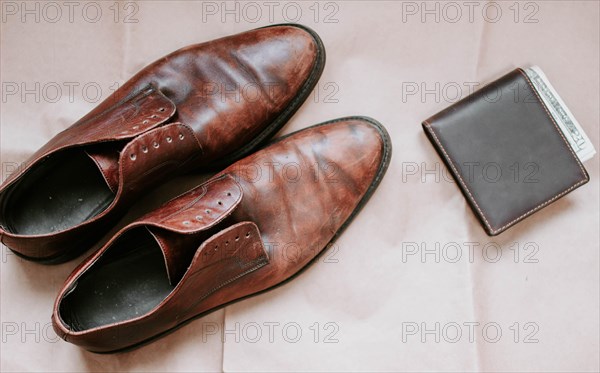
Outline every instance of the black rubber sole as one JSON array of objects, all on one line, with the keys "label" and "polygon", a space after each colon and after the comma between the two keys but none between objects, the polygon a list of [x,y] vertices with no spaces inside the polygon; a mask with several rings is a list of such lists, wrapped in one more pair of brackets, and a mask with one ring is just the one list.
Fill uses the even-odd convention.
[{"label": "black rubber sole", "polygon": [[392,150],[391,140],[387,131],[379,122],[371,118],[363,116],[351,116],[337,119],[321,123],[284,136],[276,139],[269,144],[276,143],[301,131],[334,123],[350,120],[358,120],[369,123],[377,129],[381,136],[383,141],[383,154],[382,159],[375,177],[364,195],[350,215],[325,246],[312,260],[292,276],[277,284],[269,288],[260,291],[231,301],[218,306],[184,321],[172,328],[136,344],[120,349],[109,351],[89,351],[94,353],[103,354],[124,353],[142,347],[175,331],[189,323],[228,306],[246,299],[260,295],[284,285],[291,281],[300,275],[321,258],[328,250],[331,245],[343,232],[365,205],[379,185],[389,166],[391,160]]},{"label": "black rubber sole", "polygon": [[[324,44],[316,32],[305,26],[298,24],[279,24],[262,27],[267,28],[285,25],[299,28],[309,33],[313,38],[317,46],[317,57],[314,67],[309,76],[296,96],[281,114],[268,126],[251,141],[239,150],[228,155],[210,165],[209,167],[203,170],[208,172],[221,169],[246,156],[253,152],[266,142],[282,128],[297,111],[310,95],[323,72],[326,60],[326,54]],[[22,259],[37,263],[46,265],[61,264],[76,258],[92,247],[86,246],[79,250],[72,250],[60,255],[48,258],[35,258],[26,256],[11,249],[13,253]]]}]

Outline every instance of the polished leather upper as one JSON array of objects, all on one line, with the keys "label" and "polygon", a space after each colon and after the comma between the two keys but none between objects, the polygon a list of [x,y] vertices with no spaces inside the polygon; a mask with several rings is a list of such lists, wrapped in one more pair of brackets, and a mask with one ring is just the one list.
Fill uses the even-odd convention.
[{"label": "polished leather upper", "polygon": [[[137,344],[170,329],[187,320],[235,300],[275,286],[290,278],[311,262],[346,225],[374,190],[383,176],[391,156],[391,145],[386,131],[373,121],[363,118],[347,118],[311,127],[284,138],[234,164],[202,185],[173,200],[122,229],[103,247],[78,267],[71,275],[58,295],[53,314],[53,324],[57,333],[66,340],[93,351],[113,351]],[[134,231],[141,228],[149,230],[158,244],[153,250],[161,250],[164,260],[163,270],[172,288],[154,307],[136,316],[86,327],[79,322],[82,317],[73,313],[71,297],[84,303],[98,301],[94,294],[83,294],[79,282],[100,269],[106,262],[101,258],[111,255],[111,249]],[[120,311],[116,308],[106,312],[117,315]]]},{"label": "polished leather upper", "polygon": [[20,234],[11,230],[2,217],[6,209],[0,208],[0,238],[4,244],[26,257],[45,259],[55,257],[96,237],[148,188],[176,172],[212,167],[229,162],[247,153],[275,132],[304,100],[321,73],[324,61],[324,52],[317,36],[305,28],[295,25],[279,25],[254,30],[240,34],[183,48],[164,57],[145,68],[128,81],[118,90],[75,124],[57,135],[31,157],[19,171],[11,175],[0,187],[0,199],[10,199],[10,191],[35,168],[43,167],[45,160],[69,149],[80,148],[92,159],[114,196],[109,206],[80,224],[60,231],[41,234]]}]

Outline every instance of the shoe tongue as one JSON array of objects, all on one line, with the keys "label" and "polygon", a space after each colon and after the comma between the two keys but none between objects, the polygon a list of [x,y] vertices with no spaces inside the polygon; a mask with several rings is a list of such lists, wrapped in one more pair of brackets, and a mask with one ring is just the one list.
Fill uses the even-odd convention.
[{"label": "shoe tongue", "polygon": [[[220,229],[220,223],[229,216],[239,204],[242,198],[242,190],[238,183],[229,175],[224,175],[207,182],[158,208],[140,219],[135,225],[145,225],[156,239],[163,253],[166,267],[171,285],[177,284],[189,266],[196,251],[202,242]],[[225,221],[223,227],[228,225]]]},{"label": "shoe tongue", "polygon": [[220,231],[203,242],[196,252],[186,274],[188,278],[193,277],[195,284],[200,284],[199,301],[206,297],[223,286],[234,281],[239,278],[269,263],[269,255],[264,245],[258,228],[253,222],[243,221]]},{"label": "shoe tongue", "polygon": [[196,234],[182,234],[155,227],[149,227],[148,229],[159,245],[164,257],[166,269],[170,284],[174,286],[180,281],[188,267],[198,247],[207,236],[207,232],[203,232]]},{"label": "shoe tongue", "polygon": [[194,276],[194,281],[200,284],[207,291],[211,289],[215,290],[227,280],[239,277],[265,265],[269,262],[269,256],[263,244],[258,228],[253,222],[245,221],[235,224],[222,223],[224,229],[220,229],[221,225],[212,230],[193,235],[183,235],[168,231],[150,227],[150,231],[159,244],[165,255],[165,260],[169,281],[172,286],[176,286],[186,273],[190,276]]},{"label": "shoe tongue", "polygon": [[92,159],[98,168],[107,184],[113,193],[117,193],[119,184],[119,160],[120,154],[118,148],[105,147],[107,148],[93,148],[85,151],[88,156]]}]

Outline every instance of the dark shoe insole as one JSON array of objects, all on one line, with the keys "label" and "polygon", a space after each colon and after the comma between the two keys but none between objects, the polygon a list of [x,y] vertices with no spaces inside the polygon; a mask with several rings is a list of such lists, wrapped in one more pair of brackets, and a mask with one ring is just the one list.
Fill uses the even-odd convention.
[{"label": "dark shoe insole", "polygon": [[115,196],[108,186],[96,164],[81,149],[72,149],[54,155],[47,159],[25,174],[20,182],[11,187],[4,196],[3,211],[3,223],[12,233],[26,235],[48,234],[63,231],[86,221],[103,211],[113,200]]},{"label": "dark shoe insole", "polygon": [[94,264],[93,270],[89,271],[80,278],[72,291],[65,296],[61,302],[60,313],[62,320],[74,330],[78,331],[132,319],[146,314],[167,297],[174,287],[170,284],[167,274],[164,259],[158,243],[144,227],[138,227],[124,234],[98,262]]}]

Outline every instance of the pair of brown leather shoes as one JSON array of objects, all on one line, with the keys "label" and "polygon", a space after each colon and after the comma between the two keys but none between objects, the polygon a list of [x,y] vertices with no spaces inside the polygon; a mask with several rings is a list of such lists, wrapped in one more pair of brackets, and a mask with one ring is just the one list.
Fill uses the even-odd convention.
[{"label": "pair of brown leather shoes", "polygon": [[277,286],[303,270],[342,231],[376,188],[390,162],[391,146],[386,130],[372,119],[361,117],[342,118],[317,125],[276,140],[266,147],[232,164],[236,160],[251,153],[282,127],[309,95],[324,68],[325,52],[319,37],[312,31],[299,25],[276,25],[184,48],[146,67],[89,114],[51,140],[0,187],[0,235],[2,242],[24,258],[48,263],[65,261],[85,251],[147,190],[175,174],[192,170],[212,170],[231,165],[209,180],[124,227],[73,272],[58,295],[52,317],[55,330],[64,339],[95,352],[110,352],[138,345],[191,320],[237,300]]}]

